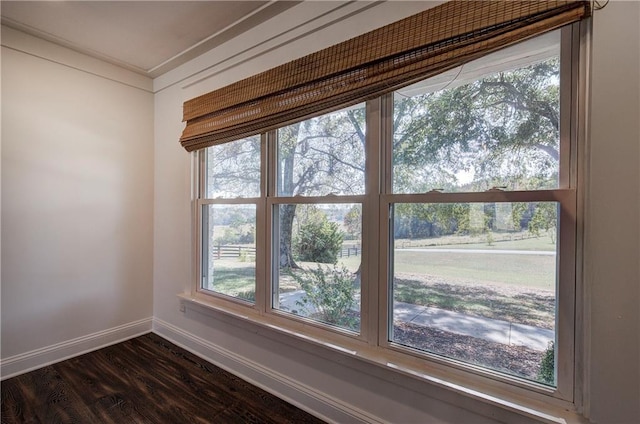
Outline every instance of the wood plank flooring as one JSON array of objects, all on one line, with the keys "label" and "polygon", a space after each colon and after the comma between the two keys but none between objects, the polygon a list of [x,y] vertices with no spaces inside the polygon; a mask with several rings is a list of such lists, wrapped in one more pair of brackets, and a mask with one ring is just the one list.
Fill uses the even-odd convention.
[{"label": "wood plank flooring", "polygon": [[1,383],[1,424],[20,423],[171,423],[303,423],[316,424],[322,421],[295,407],[153,334],[149,334],[6,380]]}]

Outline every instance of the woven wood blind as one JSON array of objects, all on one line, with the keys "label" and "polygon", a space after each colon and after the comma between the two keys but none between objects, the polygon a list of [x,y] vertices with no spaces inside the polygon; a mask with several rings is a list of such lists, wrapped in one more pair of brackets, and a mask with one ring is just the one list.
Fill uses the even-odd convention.
[{"label": "woven wood blind", "polygon": [[179,141],[188,152],[270,130],[298,120],[338,109],[400,88],[458,66],[499,49],[590,16],[589,1],[574,1],[454,0],[370,32],[232,84],[185,102],[183,107],[184,121],[188,122]]}]

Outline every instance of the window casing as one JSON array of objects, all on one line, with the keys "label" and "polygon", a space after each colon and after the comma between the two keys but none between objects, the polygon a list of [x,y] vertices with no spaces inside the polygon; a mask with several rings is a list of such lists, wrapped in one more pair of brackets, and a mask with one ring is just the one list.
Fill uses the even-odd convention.
[{"label": "window casing", "polygon": [[[198,198],[196,202],[197,280],[192,295],[214,306],[237,315],[261,317],[277,328],[326,341],[331,345],[352,352],[365,347],[388,359],[387,364],[406,361],[407,368],[420,370],[453,370],[452,374],[515,388],[570,403],[574,402],[575,359],[577,235],[578,227],[578,98],[579,37],[577,24],[558,31],[559,47],[558,67],[559,89],[557,96],[559,115],[557,139],[558,162],[553,177],[533,189],[510,183],[471,189],[463,186],[442,187],[440,181],[417,188],[407,188],[395,165],[398,154],[394,149],[394,129],[399,126],[394,120],[394,93],[385,95],[333,114],[358,114],[365,125],[340,143],[333,143],[319,132],[308,131],[306,137],[299,137],[289,148],[305,150],[309,157],[299,163],[297,169],[288,169],[285,147],[288,127],[266,133],[253,141],[260,149],[250,158],[252,172],[242,172],[243,177],[251,175],[254,180],[247,194],[230,190],[223,193],[212,193],[210,179],[211,148],[197,152]],[[533,215],[537,210],[550,210],[556,230],[555,262],[551,265],[553,284],[553,328],[555,381],[542,384],[534,379],[440,352],[422,348],[400,340],[394,330],[394,318],[400,317],[394,283],[397,270],[412,264],[401,263],[397,244],[400,238],[394,231],[400,224],[400,209],[455,209],[472,210],[493,210],[494,216],[510,216],[513,231],[514,211],[525,209]],[[335,322],[321,316],[312,308],[305,309],[305,302],[283,304],[283,297],[286,293],[281,243],[284,223],[283,218],[292,209],[327,216],[331,211],[342,218],[351,210],[360,210],[360,229],[353,247],[359,250],[359,261],[349,262],[348,270],[357,277],[357,304],[349,307],[358,321]],[[254,297],[225,288],[218,290],[214,279],[216,268],[212,235],[227,222],[215,222],[217,210],[242,209],[240,231],[251,212],[255,211],[254,242],[255,250]],[[331,163],[331,157],[345,161],[344,149],[358,137],[365,141],[359,151],[342,164],[344,173],[341,184],[326,180],[317,187],[296,186],[296,176],[315,166],[328,175],[340,171],[340,163]],[[319,126],[324,116],[303,121],[302,126]],[[452,82],[462,75],[462,70],[454,70]],[[335,150],[323,158],[322,148]],[[424,225],[436,225],[426,218]],[[501,230],[494,222],[493,231]],[[443,173],[456,173],[451,168]]]}]

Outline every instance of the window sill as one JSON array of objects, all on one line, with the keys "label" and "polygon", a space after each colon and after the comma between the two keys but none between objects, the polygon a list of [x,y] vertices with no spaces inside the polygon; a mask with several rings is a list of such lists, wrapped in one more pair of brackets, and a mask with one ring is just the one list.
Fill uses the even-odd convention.
[{"label": "window sill", "polygon": [[[271,314],[262,314],[258,310],[238,304],[212,298],[206,295],[184,293],[177,295],[184,306],[198,312],[248,329],[258,334],[312,353],[330,360],[335,360],[335,355],[342,355],[373,366],[379,369],[389,371],[428,384],[431,388],[447,390],[436,397],[445,401],[455,403],[451,395],[463,396],[519,415],[545,423],[564,423],[587,422],[575,409],[574,404],[552,397],[550,389],[547,394],[473,374],[467,371],[429,361],[398,351],[371,346],[354,338],[337,335],[327,336],[315,327]],[[361,371],[371,373],[371,367],[363,367]],[[434,393],[424,393],[428,396],[434,397]]]}]

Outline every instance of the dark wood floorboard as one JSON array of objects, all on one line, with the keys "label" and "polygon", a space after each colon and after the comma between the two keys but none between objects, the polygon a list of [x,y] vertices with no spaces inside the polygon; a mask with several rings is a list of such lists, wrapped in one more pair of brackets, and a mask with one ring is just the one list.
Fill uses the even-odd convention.
[{"label": "dark wood floorboard", "polygon": [[1,383],[1,424],[24,423],[171,423],[243,423],[276,424],[283,423],[318,424],[322,421],[295,407],[153,334],[143,336],[6,380]]}]

